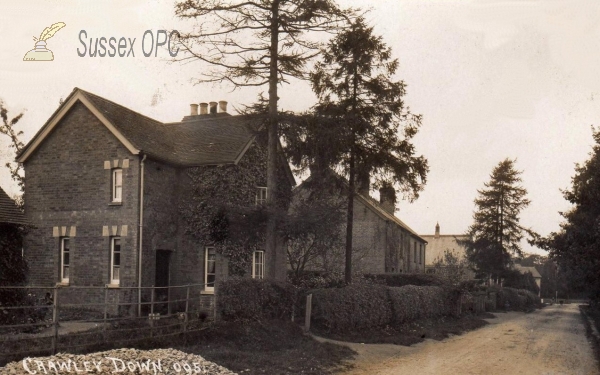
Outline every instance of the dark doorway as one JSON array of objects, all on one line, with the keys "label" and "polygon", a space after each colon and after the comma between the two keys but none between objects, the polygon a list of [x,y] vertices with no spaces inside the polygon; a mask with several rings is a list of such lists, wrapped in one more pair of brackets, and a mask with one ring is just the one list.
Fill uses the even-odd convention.
[{"label": "dark doorway", "polygon": [[170,261],[171,251],[167,250],[156,250],[156,259],[155,286],[155,302],[154,311],[163,314],[168,313],[169,307],[167,302],[169,299],[169,295],[170,265]]}]

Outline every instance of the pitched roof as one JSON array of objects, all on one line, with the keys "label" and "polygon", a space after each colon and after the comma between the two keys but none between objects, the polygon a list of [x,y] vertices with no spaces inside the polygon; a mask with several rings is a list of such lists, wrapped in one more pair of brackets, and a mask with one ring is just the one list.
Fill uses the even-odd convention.
[{"label": "pitched roof", "polygon": [[375,213],[383,219],[393,222],[399,226],[406,230],[414,236],[424,242],[428,242],[425,238],[419,235],[406,224],[399,218],[393,214],[387,211],[373,198],[369,196],[368,197],[362,194],[358,193],[356,195],[358,200],[362,202]]},{"label": "pitched roof", "polygon": [[446,250],[453,252],[456,256],[463,257],[465,256],[465,248],[457,243],[457,239],[460,240],[467,237],[463,235],[440,235],[436,237],[436,235],[421,235],[428,243],[426,249],[426,265],[432,265],[438,258],[443,257]]},{"label": "pitched roof", "polygon": [[182,166],[192,166],[237,163],[254,139],[255,132],[258,127],[252,120],[252,116],[233,116],[223,113],[199,116],[195,119],[170,123],[162,123],[111,101],[76,87],[65,101],[21,152],[18,156],[18,160],[23,163],[76,101],[80,101],[90,109],[133,154],[143,152],[156,159]]},{"label": "pitched roof", "polygon": [[0,223],[4,223],[19,224],[26,225],[27,223],[23,213],[19,210],[15,203],[7,194],[4,190],[0,188]]},{"label": "pitched roof", "polygon": [[539,273],[535,267],[530,267],[522,266],[519,264],[514,264],[513,267],[518,271],[523,274],[530,272],[534,278],[541,278],[541,274]]},{"label": "pitched roof", "polygon": [[[361,202],[368,208],[377,215],[384,220],[390,221],[394,223],[407,231],[417,238],[424,242],[428,242],[424,238],[420,236],[406,224],[395,215],[387,211],[373,198],[360,193],[356,193],[357,200]],[[343,176],[333,171],[332,175],[347,189],[348,187],[348,180]],[[302,189],[304,184],[303,183],[296,187],[296,189]],[[312,176],[310,176],[303,182],[306,182],[310,180]]]}]

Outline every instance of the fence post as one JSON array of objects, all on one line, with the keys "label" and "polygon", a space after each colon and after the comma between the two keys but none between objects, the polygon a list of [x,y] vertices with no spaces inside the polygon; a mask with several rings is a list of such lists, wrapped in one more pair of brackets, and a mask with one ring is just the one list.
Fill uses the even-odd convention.
[{"label": "fence post", "polygon": [[59,307],[58,298],[58,287],[54,285],[53,296],[53,324],[54,330],[52,342],[52,353],[54,356],[57,352],[58,340],[58,318],[59,320],[58,311]]},{"label": "fence post", "polygon": [[167,288],[167,315],[171,316],[171,287],[170,284]]},{"label": "fence post", "polygon": [[309,294],[306,299],[306,304],[305,321],[305,325],[304,329],[307,334],[310,330],[311,319],[312,309],[312,294]]},{"label": "fence post", "polygon": [[185,309],[184,324],[183,329],[184,327],[184,333],[187,332],[188,319],[189,309],[189,302],[190,288],[188,284],[186,287],[186,292]]}]

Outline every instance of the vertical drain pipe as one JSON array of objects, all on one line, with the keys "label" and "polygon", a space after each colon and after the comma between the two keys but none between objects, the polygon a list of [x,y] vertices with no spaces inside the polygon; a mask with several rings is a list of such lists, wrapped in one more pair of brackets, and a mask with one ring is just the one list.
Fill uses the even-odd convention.
[{"label": "vertical drain pipe", "polygon": [[142,315],[142,294],[141,290],[142,284],[142,254],[143,250],[142,246],[143,234],[143,215],[144,193],[144,162],[146,159],[147,154],[144,154],[141,160],[140,167],[140,184],[139,200],[140,204],[139,209],[139,237],[138,246],[139,244],[138,253],[138,316],[141,317]]}]

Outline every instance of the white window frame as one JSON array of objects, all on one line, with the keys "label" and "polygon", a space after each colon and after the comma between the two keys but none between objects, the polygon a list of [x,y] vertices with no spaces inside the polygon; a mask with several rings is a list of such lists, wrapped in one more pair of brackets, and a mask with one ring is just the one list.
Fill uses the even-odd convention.
[{"label": "white window frame", "polygon": [[[110,237],[110,255],[111,253],[110,262],[110,285],[119,285],[120,283],[121,270],[122,260],[122,248],[121,237]],[[115,278],[114,270],[115,268],[115,242],[117,239],[119,242],[119,262],[118,266],[119,271],[117,277]]]},{"label": "white window frame", "polygon": [[[267,187],[263,187],[257,186],[256,191],[255,204],[256,206],[263,205],[267,203],[268,195],[268,191]],[[263,194],[264,192],[264,196],[263,198]]]},{"label": "white window frame", "polygon": [[[60,277],[61,283],[68,284],[70,275],[71,254],[70,239],[69,237],[61,237],[60,240]],[[64,260],[65,250],[65,242],[67,242],[67,251],[69,258],[68,264],[66,264],[66,267],[69,271],[65,278],[65,264]]]},{"label": "white window frame", "polygon": [[[205,283],[204,290],[207,292],[214,292],[214,282],[216,282],[216,277],[217,279],[216,272],[216,251],[215,247],[211,246],[207,246],[206,248],[205,246],[204,268],[204,285]],[[208,258],[211,251],[215,254],[215,259],[211,262],[214,262],[214,273],[211,273],[211,275],[214,275],[215,279],[212,286],[207,285],[209,284],[208,280],[209,272],[208,273],[209,268],[208,264],[209,260]]]},{"label": "white window frame", "polygon": [[253,252],[252,269],[252,278],[257,279],[263,279],[264,277],[264,268],[265,264],[264,251],[260,250],[258,250]]},{"label": "white window frame", "polygon": [[[111,183],[112,187],[111,190],[112,202],[118,203],[122,202],[123,180],[123,168],[113,168],[111,178],[112,179]],[[118,183],[120,179],[120,185]]]}]

